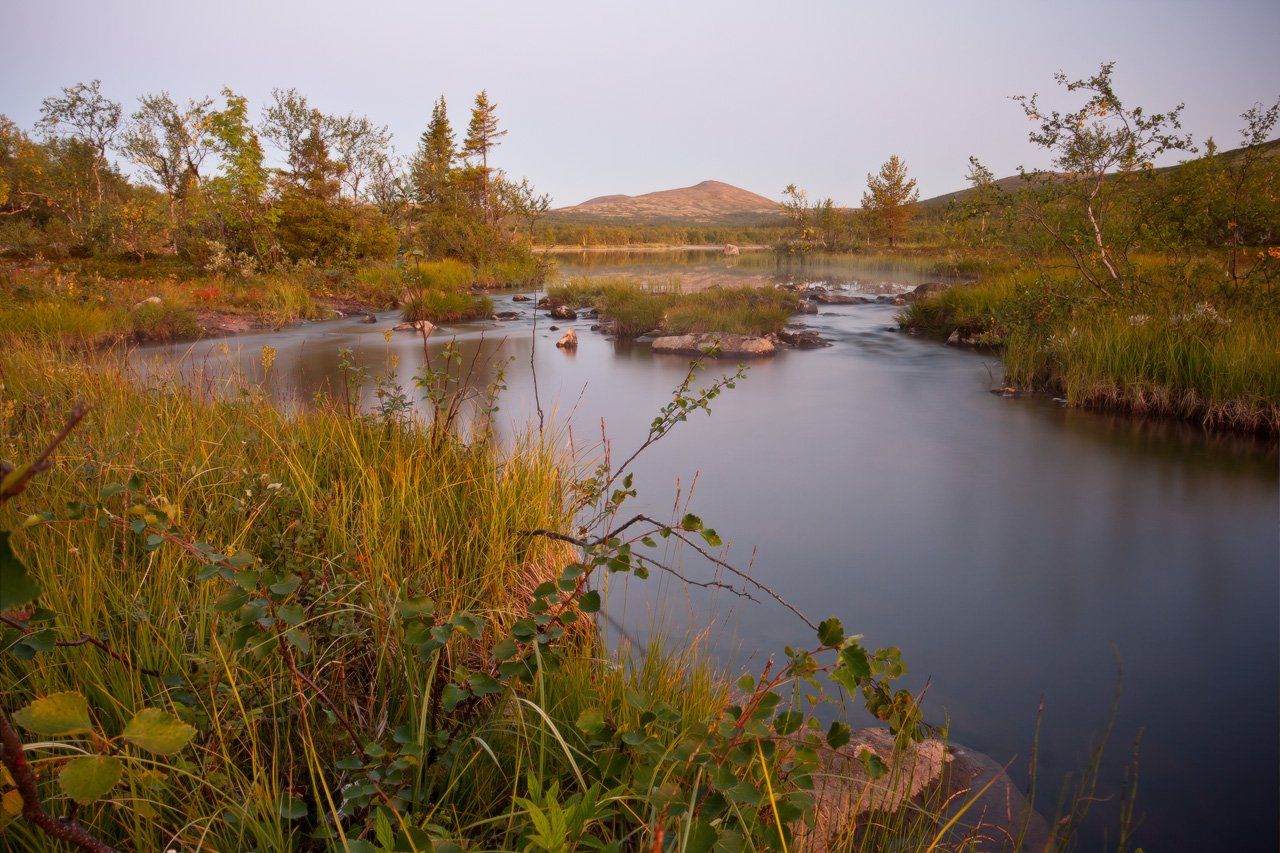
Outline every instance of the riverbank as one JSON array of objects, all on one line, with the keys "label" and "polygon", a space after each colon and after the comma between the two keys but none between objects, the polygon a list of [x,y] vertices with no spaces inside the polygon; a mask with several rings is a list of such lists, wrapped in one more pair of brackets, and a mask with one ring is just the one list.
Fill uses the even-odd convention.
[{"label": "riverbank", "polygon": [[295,323],[383,311],[404,306],[417,318],[440,322],[488,316],[483,290],[534,287],[548,272],[537,260],[504,262],[478,268],[451,260],[369,264],[351,269],[322,269],[307,267],[266,274],[249,272],[203,273],[171,257],[143,261],[95,259],[77,262],[12,262],[0,269],[0,338],[37,340],[97,349],[119,343],[169,342],[279,328]]},{"label": "riverbank", "polygon": [[1002,355],[1009,385],[1054,394],[1073,406],[1189,420],[1210,428],[1280,435],[1280,308],[1273,293],[1264,289],[1236,292],[1229,299],[1189,282],[1171,282],[1168,287],[1118,303],[1092,295],[1073,274],[1036,267],[994,273],[977,282],[959,285],[927,296],[906,308],[899,319],[907,329],[955,344],[993,348]]},{"label": "riverbank", "polygon": [[[535,245],[532,250],[538,254],[598,254],[621,253],[657,253],[687,251],[692,252],[719,252],[726,255],[726,244],[675,244],[653,243],[634,243],[636,244]],[[759,244],[731,244],[735,252],[755,252],[771,250],[770,246]]]}]

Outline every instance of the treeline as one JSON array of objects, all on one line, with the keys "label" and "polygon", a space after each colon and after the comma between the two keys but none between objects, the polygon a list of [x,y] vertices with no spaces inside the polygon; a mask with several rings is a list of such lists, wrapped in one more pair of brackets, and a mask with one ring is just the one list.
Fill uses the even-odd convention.
[{"label": "treeline", "polygon": [[[523,180],[516,183],[490,162],[505,132],[485,91],[476,97],[464,138],[458,141],[441,97],[414,154],[398,155],[388,128],[360,115],[325,115],[294,89],[277,89],[255,123],[247,99],[225,88],[219,96],[177,101],[166,92],[141,96],[132,112],[104,95],[97,80],[69,87],[42,102],[39,119],[30,133],[0,115],[0,252],[9,256],[35,256],[176,255],[205,271],[266,271],[304,264],[335,266],[388,257],[405,247],[478,265],[528,255],[528,236],[549,201]],[[281,165],[269,164],[267,145],[280,152]]]}]

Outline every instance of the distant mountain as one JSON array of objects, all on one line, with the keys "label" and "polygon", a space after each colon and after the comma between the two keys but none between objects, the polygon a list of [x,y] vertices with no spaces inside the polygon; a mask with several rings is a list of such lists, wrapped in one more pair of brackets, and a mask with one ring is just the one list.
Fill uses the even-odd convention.
[{"label": "distant mountain", "polygon": [[690,187],[659,191],[633,196],[616,194],[596,197],[577,205],[556,209],[551,213],[566,218],[607,220],[712,222],[758,220],[779,215],[783,211],[781,205],[765,197],[719,181],[707,180]]}]

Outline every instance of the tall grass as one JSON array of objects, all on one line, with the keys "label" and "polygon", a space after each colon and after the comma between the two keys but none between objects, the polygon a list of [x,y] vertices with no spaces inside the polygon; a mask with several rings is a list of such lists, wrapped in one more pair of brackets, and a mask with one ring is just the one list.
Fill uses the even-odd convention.
[{"label": "tall grass", "polygon": [[1280,306],[1263,292],[1228,297],[1205,286],[1193,267],[1190,278],[1173,279],[1153,261],[1145,274],[1166,283],[1120,305],[1096,297],[1069,273],[1026,270],[1004,273],[934,294],[907,307],[901,319],[907,326],[944,339],[953,332],[1002,349],[1008,380],[1018,386],[1051,390],[1073,404],[1198,420],[1208,426],[1275,433],[1280,430]]},{"label": "tall grass", "polygon": [[[237,402],[201,400],[165,379],[142,391],[109,354],[84,359],[44,348],[15,344],[0,354],[3,456],[29,459],[77,399],[88,400],[93,414],[62,448],[57,468],[40,477],[17,508],[19,514],[84,498],[108,482],[142,473],[148,491],[180,506],[184,525],[201,538],[262,553],[292,554],[299,571],[333,570],[346,593],[352,629],[346,648],[323,650],[335,662],[327,686],[371,734],[416,720],[431,682],[428,663],[405,657],[396,643],[396,603],[429,593],[445,608],[483,613],[503,624],[524,612],[531,590],[563,565],[563,547],[515,534],[522,529],[560,527],[565,521],[559,460],[532,439],[508,455],[483,442],[428,442],[418,432],[318,409],[287,420],[247,386]],[[93,829],[138,849],[203,846],[207,849],[284,849],[300,840],[276,808],[283,786],[308,783],[307,765],[317,761],[330,769],[346,748],[330,730],[310,730],[287,714],[263,718],[260,709],[297,700],[289,695],[258,695],[279,662],[250,651],[235,653],[218,644],[217,585],[195,580],[198,566],[178,548],[141,553],[116,529],[87,524],[32,528],[14,544],[43,583],[44,605],[57,612],[65,631],[84,631],[125,652],[139,665],[176,673],[194,665],[211,676],[206,693],[173,695],[162,684],[89,648],[58,649],[27,664],[0,654],[0,693],[8,709],[26,697],[75,688],[87,694],[108,731],[118,731],[131,710],[157,701],[181,708],[204,734],[188,765],[171,773],[163,791],[129,793],[126,803],[151,802],[142,812],[107,805],[80,815]],[[491,815],[491,803],[508,795],[512,778],[494,786],[492,772],[467,779],[445,807],[452,817]]]},{"label": "tall grass", "polygon": [[549,289],[549,302],[574,306],[589,305],[599,311],[601,316],[615,323],[620,337],[634,337],[656,329],[673,334],[711,332],[760,335],[779,332],[797,308],[796,296],[780,290],[748,287],[712,288],[686,293],[680,290],[678,282],[643,284],[628,280],[606,279],[581,279]]}]

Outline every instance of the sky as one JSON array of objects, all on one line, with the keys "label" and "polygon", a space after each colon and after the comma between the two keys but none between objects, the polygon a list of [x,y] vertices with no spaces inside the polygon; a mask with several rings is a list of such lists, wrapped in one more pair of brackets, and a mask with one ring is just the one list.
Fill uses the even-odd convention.
[{"label": "sky", "polygon": [[904,157],[924,197],[960,189],[970,154],[977,155],[999,176],[1046,162],[1026,141],[1029,124],[1009,95],[1052,91],[1054,71],[1083,77],[1113,59],[1120,97],[1155,110],[1185,102],[1184,125],[1199,141],[1212,135],[1222,147],[1233,147],[1244,109],[1280,95],[1280,0],[1109,2],[755,2],[555,2],[330,2],[326,0],[222,0],[216,3],[140,0],[0,0],[6,55],[0,79],[0,112],[30,129],[43,98],[74,82],[99,78],[106,94],[132,108],[138,95],[163,89],[180,98],[215,94],[229,86],[260,109],[274,87],[296,87],[324,112],[365,114],[392,129],[401,152],[412,151],[437,96],[445,95],[456,129],[464,129],[473,95],[487,89],[508,132],[495,163],[515,177],[526,176],[559,207],[608,193],[636,194],[717,179],[778,199],[789,182],[841,204],[857,204],[868,174],[894,152]]}]

